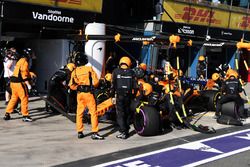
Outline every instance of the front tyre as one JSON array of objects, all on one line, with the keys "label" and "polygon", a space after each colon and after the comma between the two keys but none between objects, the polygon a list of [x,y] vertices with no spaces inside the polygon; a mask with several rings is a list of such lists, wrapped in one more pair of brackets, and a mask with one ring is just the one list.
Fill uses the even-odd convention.
[{"label": "front tyre", "polygon": [[206,90],[205,92],[204,90],[201,96],[207,98],[208,98],[207,109],[209,111],[216,111],[216,107],[218,99],[220,98],[221,94],[219,91],[215,90]]}]

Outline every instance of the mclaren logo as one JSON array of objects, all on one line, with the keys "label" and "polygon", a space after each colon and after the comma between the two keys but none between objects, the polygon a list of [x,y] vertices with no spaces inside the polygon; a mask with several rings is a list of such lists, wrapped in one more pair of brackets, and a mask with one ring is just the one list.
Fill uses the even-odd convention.
[{"label": "mclaren logo", "polygon": [[226,43],[204,43],[204,46],[219,47],[221,47]]},{"label": "mclaren logo", "polygon": [[145,37],[136,37],[132,38],[132,41],[154,41],[156,37],[157,36],[152,36],[154,37],[147,37],[149,38]]},{"label": "mclaren logo", "polygon": [[73,17],[63,16],[61,15],[61,11],[53,10],[48,10],[48,13],[41,13],[33,11],[32,13],[33,19],[38,20],[51,21],[55,22],[70,23],[74,23],[74,19]]}]

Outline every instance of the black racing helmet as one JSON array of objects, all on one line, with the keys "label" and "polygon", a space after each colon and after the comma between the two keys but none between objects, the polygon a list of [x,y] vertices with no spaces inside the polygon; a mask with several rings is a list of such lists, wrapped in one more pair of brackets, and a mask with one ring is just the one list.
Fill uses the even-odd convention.
[{"label": "black racing helmet", "polygon": [[229,68],[229,65],[227,64],[223,64],[222,69],[222,70],[226,72]]},{"label": "black racing helmet", "polygon": [[84,65],[88,63],[88,58],[86,54],[82,52],[77,52],[75,58],[75,62],[76,66],[80,66]]},{"label": "black racing helmet", "polygon": [[144,77],[145,73],[145,71],[139,67],[135,67],[133,70],[135,74],[136,77],[140,79]]},{"label": "black racing helmet", "polygon": [[32,57],[33,52],[31,48],[27,48],[23,49],[23,55],[22,53],[23,57],[30,58]]}]

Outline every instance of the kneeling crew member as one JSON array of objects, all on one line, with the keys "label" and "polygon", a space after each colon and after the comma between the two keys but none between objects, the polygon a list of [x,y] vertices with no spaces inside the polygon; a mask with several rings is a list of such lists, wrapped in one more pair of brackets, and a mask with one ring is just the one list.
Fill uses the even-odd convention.
[{"label": "kneeling crew member", "polygon": [[242,86],[238,78],[238,73],[235,71],[230,69],[230,70],[227,75],[228,75],[228,77],[222,84],[222,90],[223,94],[221,98],[218,102],[217,105],[216,112],[215,116],[216,118],[221,115],[222,104],[223,104],[230,101],[235,101],[239,107],[238,110],[238,115],[239,113],[241,118],[242,117],[244,112],[244,102],[239,93],[240,93],[243,91]]},{"label": "kneeling crew member", "polygon": [[19,59],[14,69],[13,75],[10,79],[10,88],[11,86],[12,95],[6,109],[6,113],[4,117],[4,120],[10,120],[10,113],[12,113],[19,99],[21,100],[21,112],[23,116],[23,121],[26,122],[32,122],[32,120],[30,116],[29,117],[28,106],[28,92],[31,92],[32,86],[31,88],[30,79],[31,79],[29,69],[29,63],[28,65],[29,59],[30,59],[32,54],[32,50],[28,48],[23,50],[23,57]]},{"label": "kneeling crew member", "polygon": [[117,138],[126,139],[129,137],[129,132],[131,119],[132,117],[132,113],[130,110],[130,104],[131,100],[133,97],[135,92],[136,84],[134,70],[130,69],[131,63],[131,61],[129,57],[122,57],[119,62],[119,67],[114,70],[112,76],[112,89],[115,91],[116,95],[116,106],[117,122],[119,126],[119,128],[120,134],[116,136]]},{"label": "kneeling crew member", "polygon": [[77,104],[76,123],[76,127],[78,134],[78,138],[83,138],[84,136],[83,132],[82,132],[84,128],[83,125],[83,116],[85,108],[87,107],[91,116],[91,120],[92,130],[93,133],[91,137],[93,140],[103,140],[104,138],[97,133],[99,129],[98,128],[98,116],[96,112],[96,104],[94,96],[92,92],[92,86],[96,87],[97,86],[99,81],[96,73],[91,66],[87,66],[88,61],[86,55],[79,52],[76,56],[75,61],[77,68],[72,72],[71,77],[69,84],[70,88],[74,90],[77,90]]}]

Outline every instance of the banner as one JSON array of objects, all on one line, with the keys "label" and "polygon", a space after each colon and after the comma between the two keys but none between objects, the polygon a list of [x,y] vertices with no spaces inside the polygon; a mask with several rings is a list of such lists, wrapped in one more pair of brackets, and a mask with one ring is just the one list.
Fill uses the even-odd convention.
[{"label": "banner", "polygon": [[102,6],[103,0],[16,0],[16,2],[20,2],[36,4],[41,5],[56,7],[66,8],[80,10],[95,12],[101,13],[102,11]]},{"label": "banner", "polygon": [[207,28],[203,26],[199,26],[195,25],[178,23],[168,22],[163,22],[162,28],[162,32],[166,32],[174,34],[180,34],[192,36],[198,36],[203,37],[205,36],[207,32]]},{"label": "banner", "polygon": [[247,17],[246,15],[236,13],[232,13],[231,16],[229,28],[236,29],[244,30],[248,30],[249,32],[250,28],[250,16]]},{"label": "banner", "polygon": [[210,34],[211,38],[222,39],[229,40],[240,41],[241,37],[242,39],[243,34],[244,33],[240,30],[241,31],[237,30],[228,29],[218,28],[210,28],[209,32],[209,36]]},{"label": "banner", "polygon": [[[239,30],[243,30],[245,29],[249,31],[250,29],[250,16],[247,17],[247,16],[242,13],[238,13],[225,10],[221,10],[217,8],[215,8],[204,6],[199,6],[195,4],[180,3],[171,1],[164,1],[164,8],[174,20],[175,22],[180,23],[199,25],[206,26],[222,28],[227,28]],[[169,22],[172,21],[166,13],[164,13],[162,19]]]},{"label": "banner", "polygon": [[229,23],[228,22],[228,21],[230,17],[230,13],[226,11],[218,10],[213,9],[212,12],[213,14],[214,12],[213,18],[216,18],[218,24],[214,23],[211,23],[211,26],[214,27],[227,28]]}]

